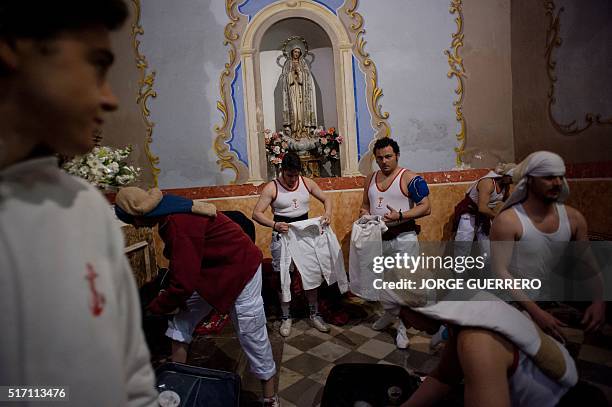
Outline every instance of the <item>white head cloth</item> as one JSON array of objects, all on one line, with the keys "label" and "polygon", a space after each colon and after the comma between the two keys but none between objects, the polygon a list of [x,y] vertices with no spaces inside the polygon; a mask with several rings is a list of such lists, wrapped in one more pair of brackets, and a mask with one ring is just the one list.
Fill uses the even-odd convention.
[{"label": "white head cloth", "polygon": [[[513,173],[513,179],[516,186],[513,192],[504,205],[502,210],[508,209],[515,204],[523,201],[527,195],[527,176],[543,177],[546,176],[564,176],[566,171],[565,165],[563,159],[558,155],[554,153],[546,151],[539,151],[531,154],[515,167]],[[569,194],[569,187],[564,177],[561,193],[558,200],[563,203]]]}]

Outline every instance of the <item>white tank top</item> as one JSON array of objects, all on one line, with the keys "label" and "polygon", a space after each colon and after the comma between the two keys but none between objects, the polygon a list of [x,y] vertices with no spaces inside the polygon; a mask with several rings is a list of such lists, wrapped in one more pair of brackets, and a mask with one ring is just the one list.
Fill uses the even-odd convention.
[{"label": "white tank top", "polygon": [[545,233],[538,230],[529,218],[522,205],[518,203],[512,207],[521,223],[522,229],[522,235],[513,251],[512,259],[509,267],[511,274],[516,277],[527,278],[537,278],[542,279],[542,286],[543,290],[547,286],[546,281],[550,278],[550,274],[561,259],[561,255],[566,245],[571,239],[571,229],[569,220],[565,206],[557,203],[556,206],[559,219],[559,225],[557,230],[552,233]]},{"label": "white tank top", "polygon": [[310,193],[302,177],[300,176],[295,188],[291,190],[285,188],[279,180],[274,180],[276,188],[276,195],[271,204],[272,210],[275,215],[291,218],[295,218],[303,215],[309,212],[309,207]]},{"label": "white tank top", "polygon": [[389,212],[388,205],[394,209],[397,210],[407,211],[413,207],[413,202],[402,190],[400,185],[402,176],[407,169],[401,169],[395,177],[389,187],[385,190],[380,189],[376,181],[379,170],[372,176],[368,190],[368,195],[370,206],[369,210],[371,215],[376,215],[383,216]]},{"label": "white tank top", "polygon": [[503,201],[503,189],[501,192],[497,192],[497,183],[495,179],[500,176],[496,173],[492,171],[486,175],[478,180],[470,186],[467,193],[470,198],[474,203],[478,204],[478,194],[477,186],[480,181],[487,178],[492,178],[494,186],[493,190],[490,195],[488,205],[490,208],[494,208],[497,204]]}]

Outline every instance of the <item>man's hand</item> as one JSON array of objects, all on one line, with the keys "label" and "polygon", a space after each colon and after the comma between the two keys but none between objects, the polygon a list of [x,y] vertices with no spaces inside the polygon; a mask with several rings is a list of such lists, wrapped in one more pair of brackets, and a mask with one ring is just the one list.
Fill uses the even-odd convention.
[{"label": "man's hand", "polygon": [[595,301],[588,307],[580,324],[586,325],[585,332],[595,332],[599,330],[604,325],[605,321],[606,303],[602,301]]},{"label": "man's hand", "polygon": [[289,224],[284,222],[276,222],[274,226],[274,230],[280,233],[287,233],[289,229]]},{"label": "man's hand", "polygon": [[566,327],[567,325],[557,319],[549,313],[541,309],[539,309],[531,315],[534,321],[544,332],[554,337],[560,341],[565,343],[565,338],[561,330],[562,327]]},{"label": "man's hand", "polygon": [[363,208],[360,208],[359,217],[364,217],[362,216],[370,215],[369,211]]},{"label": "man's hand", "polygon": [[321,225],[326,226],[330,224],[331,220],[329,216],[325,214],[326,215],[322,215],[320,221]]},{"label": "man's hand", "polygon": [[398,221],[399,219],[399,212],[397,211],[393,208],[388,205],[387,204],[387,209],[389,209],[389,212],[384,215],[384,219],[385,223],[389,223]]}]

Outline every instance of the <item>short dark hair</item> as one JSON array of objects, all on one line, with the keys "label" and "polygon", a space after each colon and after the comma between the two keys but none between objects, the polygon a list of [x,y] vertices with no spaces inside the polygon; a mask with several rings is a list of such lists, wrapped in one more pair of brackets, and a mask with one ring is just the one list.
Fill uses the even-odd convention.
[{"label": "short dark hair", "polygon": [[284,155],[281,165],[282,170],[291,171],[301,171],[301,162],[299,156],[293,152],[289,152]]},{"label": "short dark hair", "polygon": [[390,146],[391,146],[395,154],[399,154],[400,151],[398,143],[396,141],[389,137],[384,137],[377,140],[374,145],[373,150],[374,155],[375,155],[377,150]]},{"label": "short dark hair", "polygon": [[111,31],[120,28],[126,20],[129,13],[124,0],[0,0],[0,37],[17,38],[50,39],[65,31],[74,31],[94,26],[101,25]]}]

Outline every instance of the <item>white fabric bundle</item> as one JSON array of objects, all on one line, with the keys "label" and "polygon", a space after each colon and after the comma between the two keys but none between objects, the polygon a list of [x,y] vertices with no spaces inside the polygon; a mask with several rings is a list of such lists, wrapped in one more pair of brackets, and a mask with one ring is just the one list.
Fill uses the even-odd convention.
[{"label": "white fabric bundle", "polygon": [[350,290],[353,294],[370,301],[379,301],[379,290],[374,289],[374,278],[381,278],[373,272],[373,259],[378,256],[382,256],[382,234],[388,229],[382,217],[383,216],[365,215],[353,223],[349,256],[349,270]]}]

